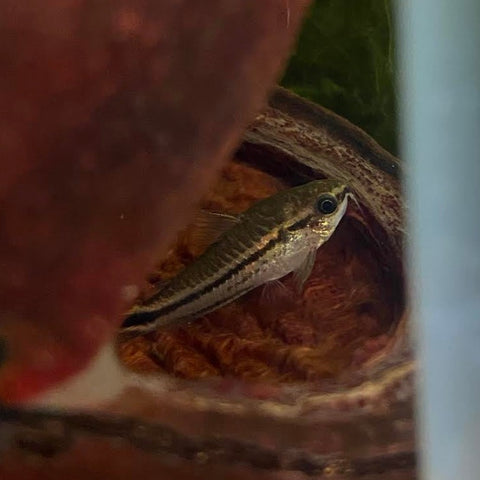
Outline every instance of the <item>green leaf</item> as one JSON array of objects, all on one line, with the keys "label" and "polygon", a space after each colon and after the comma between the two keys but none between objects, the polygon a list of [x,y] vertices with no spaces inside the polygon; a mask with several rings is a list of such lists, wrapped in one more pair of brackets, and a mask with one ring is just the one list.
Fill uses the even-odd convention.
[{"label": "green leaf", "polygon": [[396,123],[396,101],[394,92],[393,35],[391,20],[391,6],[389,0],[315,0],[300,35],[296,51],[290,61],[282,81],[282,85],[340,114],[365,130],[392,153],[397,154]]}]

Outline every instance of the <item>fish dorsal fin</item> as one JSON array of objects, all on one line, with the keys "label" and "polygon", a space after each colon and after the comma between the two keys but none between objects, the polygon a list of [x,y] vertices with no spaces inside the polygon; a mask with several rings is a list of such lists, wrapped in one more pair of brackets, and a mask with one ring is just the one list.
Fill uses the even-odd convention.
[{"label": "fish dorsal fin", "polygon": [[216,242],[222,234],[240,222],[240,219],[236,216],[222,213],[213,212],[201,209],[192,225],[192,229],[190,233],[190,238],[198,248],[203,249]]},{"label": "fish dorsal fin", "polygon": [[313,248],[306,253],[305,257],[301,263],[298,267],[294,272],[293,277],[296,289],[299,294],[303,292],[303,288],[306,281],[311,274],[313,267],[315,263],[317,249]]}]

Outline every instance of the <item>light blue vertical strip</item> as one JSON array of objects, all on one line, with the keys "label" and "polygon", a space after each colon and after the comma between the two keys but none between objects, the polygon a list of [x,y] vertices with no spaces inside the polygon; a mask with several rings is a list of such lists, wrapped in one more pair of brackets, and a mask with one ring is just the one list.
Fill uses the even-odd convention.
[{"label": "light blue vertical strip", "polygon": [[425,480],[480,480],[480,0],[396,0],[400,98],[402,155],[407,173],[405,188],[409,211],[410,232],[408,257],[414,310],[413,316],[420,364],[418,409],[419,443],[421,450],[421,478]]}]

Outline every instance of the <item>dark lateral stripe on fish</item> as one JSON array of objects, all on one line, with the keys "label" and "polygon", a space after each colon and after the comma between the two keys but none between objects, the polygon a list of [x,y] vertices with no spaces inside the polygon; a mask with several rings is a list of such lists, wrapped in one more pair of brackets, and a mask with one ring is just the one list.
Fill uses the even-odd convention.
[{"label": "dark lateral stripe on fish", "polygon": [[[140,312],[131,314],[127,319],[124,323],[122,328],[146,325],[160,317],[158,311],[148,311],[146,312]],[[191,319],[202,317],[201,316],[210,312],[221,306],[226,304],[232,300],[241,296],[248,292],[250,288],[246,288],[236,292],[230,296],[222,299],[218,301],[213,304],[203,308],[199,310],[192,316],[186,317],[187,321],[189,317]],[[127,324],[127,320],[129,322],[127,326]]]},{"label": "dark lateral stripe on fish", "polygon": [[288,231],[293,231],[300,230],[308,226],[312,219],[313,219],[313,215],[310,215],[298,221],[290,226],[286,227]]},{"label": "dark lateral stripe on fish", "polygon": [[224,305],[229,302],[233,299],[238,298],[242,296],[249,291],[249,288],[245,288],[243,289],[238,291],[228,297],[222,298],[224,299],[219,300],[213,304],[205,307],[199,310],[195,313],[195,317],[199,318],[198,317],[208,313],[223,305]]},{"label": "dark lateral stripe on fish", "polygon": [[252,254],[247,258],[213,282],[205,286],[202,290],[192,293],[172,304],[166,306],[157,310],[151,311],[136,312],[127,317],[123,323],[122,327],[125,328],[144,324],[154,320],[154,319],[168,314],[190,302],[196,300],[200,297],[210,292],[214,289],[220,286],[254,262],[260,259],[266,253],[273,248],[278,242],[283,240],[285,235],[284,231],[280,230],[275,238],[273,238],[263,247]]},{"label": "dark lateral stripe on fish", "polygon": [[158,311],[144,311],[130,314],[125,320],[122,325],[122,328],[132,327],[151,323],[157,318],[159,317]]}]

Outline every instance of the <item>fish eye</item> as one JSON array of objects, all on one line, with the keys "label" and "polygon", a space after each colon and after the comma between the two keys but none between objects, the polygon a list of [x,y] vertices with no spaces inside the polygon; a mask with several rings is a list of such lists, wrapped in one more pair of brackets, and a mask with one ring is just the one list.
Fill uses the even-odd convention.
[{"label": "fish eye", "polygon": [[338,205],[337,201],[334,196],[328,195],[322,195],[318,200],[317,204],[317,208],[319,212],[326,215],[331,214],[336,210]]}]

